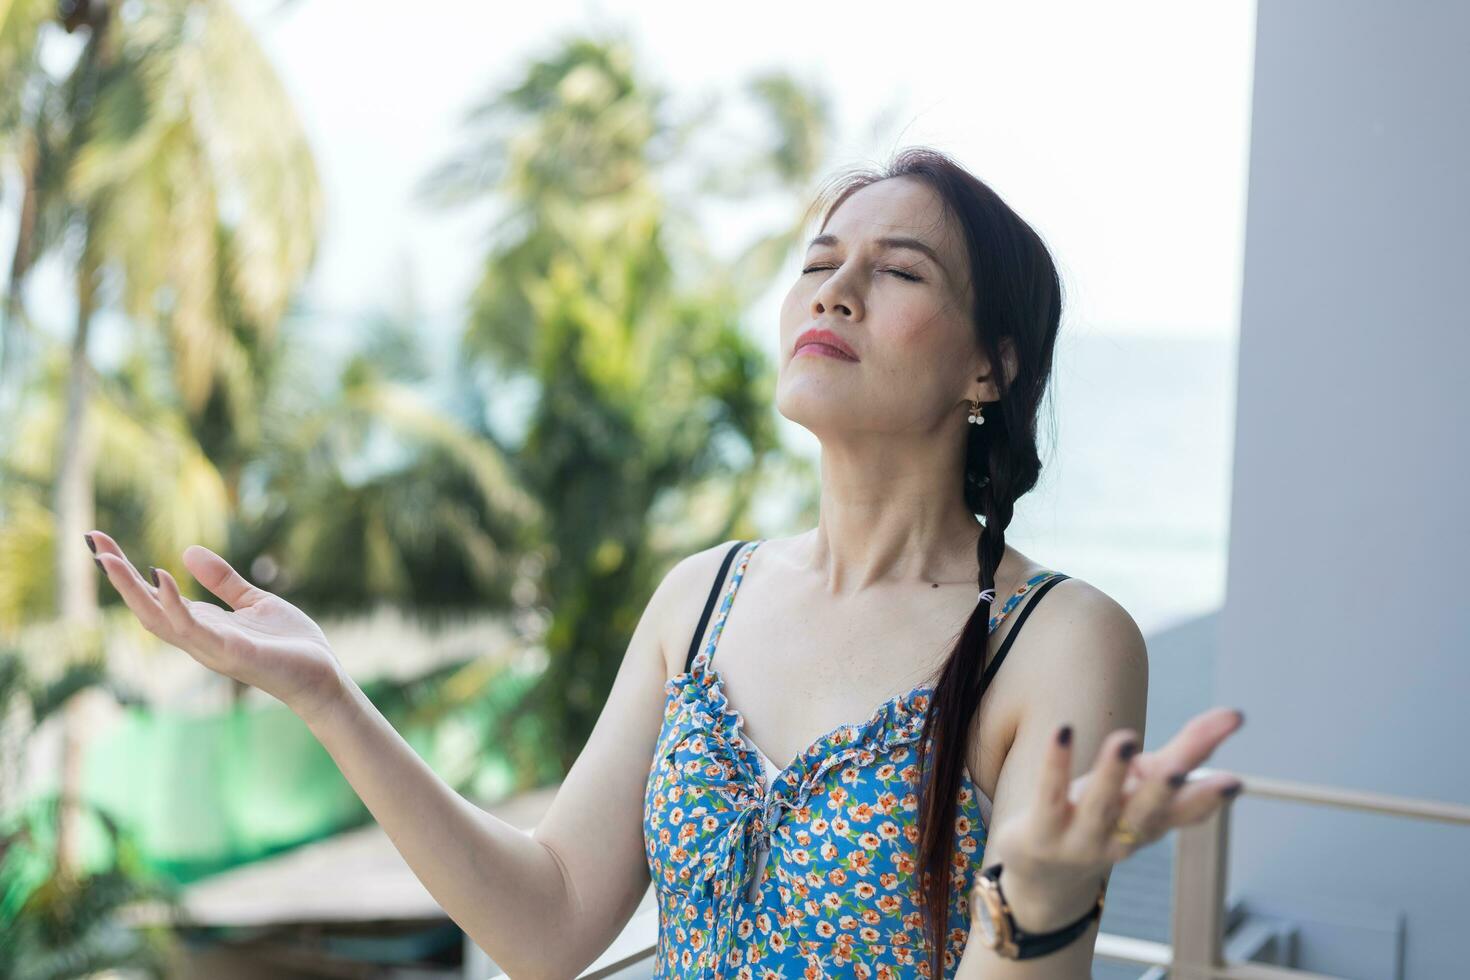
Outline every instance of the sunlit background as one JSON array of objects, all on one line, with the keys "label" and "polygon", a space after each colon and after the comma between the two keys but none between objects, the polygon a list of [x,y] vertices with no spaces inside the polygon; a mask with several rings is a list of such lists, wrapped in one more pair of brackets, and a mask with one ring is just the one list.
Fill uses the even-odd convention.
[{"label": "sunlit background", "polygon": [[[0,119],[0,239],[7,282],[0,626],[9,649],[6,804],[13,828],[1,918],[22,924],[57,862],[163,878],[191,892],[196,921],[223,930],[321,919],[335,898],[290,888],[290,857],[367,829],[369,816],[317,744],[279,703],[210,672],[140,630],[80,549],[82,530],[107,529],[139,565],[160,564],[190,587],[178,553],[198,541],[314,615],[371,698],[455,788],[488,806],[537,805],[584,742],[647,594],[673,560],[726,539],[793,535],[815,521],[817,441],[773,409],[778,304],[798,271],[803,212],[823,179],[914,145],[936,146],[972,169],[1040,232],[1061,268],[1066,299],[1039,487],[1020,502],[1007,539],[1027,555],[1108,591],[1152,638],[1213,613],[1224,601],[1255,3],[801,4],[355,4],[126,0],[108,28],[128,40],[110,75],[87,72],[92,30],[65,31],[55,4],[0,0],[4,115]],[[432,919],[433,904],[405,868],[379,863],[403,907],[358,911],[376,921]],[[70,384],[83,383],[96,454],[68,451]],[[401,930],[399,954],[457,946],[459,934]],[[89,798],[70,833],[46,802],[67,785]],[[112,849],[100,813],[120,821],[128,844]],[[201,945],[189,969],[226,969]],[[86,370],[68,354],[85,323]],[[293,975],[260,952],[259,976]],[[337,954],[373,958],[344,939]]]},{"label": "sunlit background", "polygon": [[[428,173],[464,147],[467,114],[488,95],[516,84],[528,64],[574,37],[603,30],[626,39],[641,82],[667,92],[669,117],[710,114],[684,162],[665,176],[685,194],[715,255],[728,258],[790,216],[801,195],[754,192],[733,202],[703,198],[685,187],[697,159],[715,166],[772,146],[772,126],[746,88],[765,73],[781,72],[825,104],[831,123],[819,148],[819,173],[878,161],[904,144],[931,144],[957,156],[1039,229],[1062,270],[1067,299],[1055,378],[1059,445],[1048,448],[1042,482],[1018,507],[1013,540],[1024,552],[1097,583],[1121,601],[1147,631],[1214,607],[1222,598],[1254,4],[1084,4],[857,6],[752,5],[715,22],[704,9],[684,4],[537,4],[534,9],[446,3],[358,5],[347,19],[334,5],[303,2],[239,4],[300,117],[319,167],[325,203],[318,259],[299,289],[289,323],[334,363],[351,352],[372,317],[407,310],[440,378],[448,372],[499,208],[492,194],[468,206],[433,208],[420,191]],[[792,250],[764,293],[741,313],[743,328],[774,362],[778,303],[798,270],[799,250]],[[38,267],[31,286],[38,325],[65,337],[70,320],[65,263]],[[114,362],[128,342],[124,327],[99,330],[94,349],[99,367]],[[784,443],[810,458],[819,450],[810,433],[775,415]],[[82,40],[48,48],[47,65],[61,72]],[[490,409],[508,432],[517,416],[513,391]],[[429,398],[448,399],[437,380],[424,385]],[[781,516],[783,500],[759,505]]]}]

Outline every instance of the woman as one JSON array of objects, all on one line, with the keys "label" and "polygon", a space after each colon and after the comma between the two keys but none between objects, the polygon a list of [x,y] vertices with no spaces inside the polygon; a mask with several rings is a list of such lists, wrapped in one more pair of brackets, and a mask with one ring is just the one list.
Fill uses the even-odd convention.
[{"label": "woman", "polygon": [[205,547],[185,549],[184,565],[234,611],[183,599],[171,574],[158,568],[151,589],[106,534],[88,536],[105,572],[146,627],[213,669],[272,693],[304,718],[438,903],[511,977],[574,977],[612,942],[654,881],[660,913],[658,977],[950,976],[991,979],[1087,977],[1110,866],[1175,827],[1202,821],[1240,786],[1227,772],[1186,779],[1243,720],[1238,712],[1216,707],[1196,717],[1159,750],[1141,754],[1148,673],[1144,641],[1129,614],[1098,589],[1039,564],[1004,542],[1015,504],[1040,475],[1035,429],[1061,316],[1059,277],[1040,237],[989,189],[941,153],[915,148],[881,172],[858,174],[837,187],[781,311],[778,409],[821,439],[821,507],[817,528],[791,538],[725,543],[679,561],[650,597],[598,722],[547,813],[530,837],[468,803],[436,777],[345,676],[318,627],[287,602],[254,587]]}]

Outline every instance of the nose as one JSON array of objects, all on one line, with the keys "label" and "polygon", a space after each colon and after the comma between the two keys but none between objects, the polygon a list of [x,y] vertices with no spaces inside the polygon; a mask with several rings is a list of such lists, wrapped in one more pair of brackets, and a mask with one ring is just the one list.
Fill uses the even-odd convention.
[{"label": "nose", "polygon": [[[838,303],[833,305],[833,309],[837,310],[849,316],[852,316],[852,310],[846,305],[842,303]],[[813,307],[814,313],[820,314],[826,312],[826,308],[821,301],[815,301]]]},{"label": "nose", "polygon": [[824,280],[812,297],[812,313],[815,317],[831,310],[838,311],[847,316],[854,316],[859,304],[856,297],[846,286],[847,277],[839,270]]}]

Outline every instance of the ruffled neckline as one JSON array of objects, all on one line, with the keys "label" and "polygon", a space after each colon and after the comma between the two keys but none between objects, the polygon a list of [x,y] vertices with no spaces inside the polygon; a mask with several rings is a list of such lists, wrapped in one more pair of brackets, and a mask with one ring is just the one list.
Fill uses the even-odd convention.
[{"label": "ruffled neckline", "polygon": [[[877,754],[920,740],[934,685],[921,683],[879,704],[864,721],[842,723],[817,737],[784,768],[770,776],[769,794],[790,806],[801,806],[825,773],[866,749]],[[730,702],[719,668],[711,663],[708,646],[696,655],[689,669],[666,681],[666,692],[691,708],[695,723],[731,751],[744,775],[743,788],[758,798],[765,780],[758,750],[747,735],[744,715]],[[1021,598],[1044,580],[1060,573],[1047,569],[1031,577],[1009,597],[1001,610],[992,615],[987,631],[993,633]]]},{"label": "ruffled neckline", "polygon": [[[883,702],[862,722],[841,724],[819,736],[783,769],[770,777],[770,793],[799,806],[823,773],[865,749],[875,753],[886,752],[902,744],[915,742],[920,738],[933,686],[920,684]],[[666,684],[667,691],[689,705],[694,713],[694,720],[734,752],[749,786],[758,787],[763,783],[758,751],[745,732],[745,718],[728,698],[718,668],[704,661],[705,652],[699,653],[691,669],[672,678]]]}]

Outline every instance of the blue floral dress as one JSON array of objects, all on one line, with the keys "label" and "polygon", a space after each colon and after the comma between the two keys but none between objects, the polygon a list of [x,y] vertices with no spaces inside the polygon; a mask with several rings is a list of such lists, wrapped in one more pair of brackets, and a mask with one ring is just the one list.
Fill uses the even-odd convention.
[{"label": "blue floral dress", "polygon": [[[664,718],[646,786],[643,836],[660,916],[655,978],[714,978],[929,977],[917,875],[917,747],[932,688],[923,684],[882,704],[862,723],[842,725],[820,737],[766,783],[760,753],[744,732],[743,716],[728,701],[712,657],[748,560],[762,540],[742,543],[707,646],[695,656],[688,670],[668,680]],[[949,915],[943,961],[948,976],[959,962],[969,931],[968,893],[981,863],[986,834],[979,790],[965,770],[955,812]],[[1022,584],[988,623],[991,633],[1026,594],[1063,574],[1045,570]],[[988,677],[1002,660],[998,654],[986,670]]]}]

